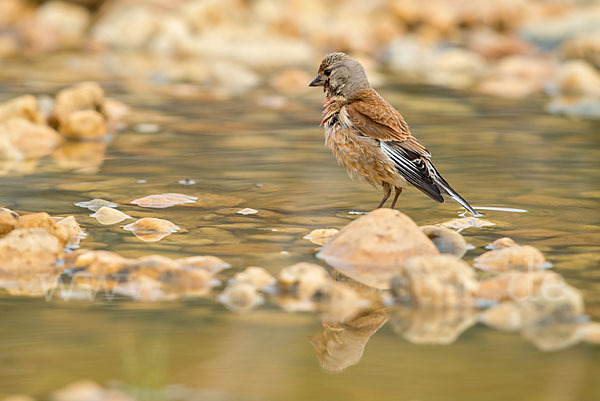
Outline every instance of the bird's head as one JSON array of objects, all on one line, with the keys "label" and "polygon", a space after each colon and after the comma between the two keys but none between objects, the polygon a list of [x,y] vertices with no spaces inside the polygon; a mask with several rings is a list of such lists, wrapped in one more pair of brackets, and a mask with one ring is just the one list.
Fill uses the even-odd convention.
[{"label": "bird's head", "polygon": [[365,70],[359,62],[340,52],[328,54],[323,60],[320,65],[317,77],[308,86],[323,86],[327,99],[336,96],[341,96],[347,99],[352,99],[361,90],[371,87],[368,81]]}]

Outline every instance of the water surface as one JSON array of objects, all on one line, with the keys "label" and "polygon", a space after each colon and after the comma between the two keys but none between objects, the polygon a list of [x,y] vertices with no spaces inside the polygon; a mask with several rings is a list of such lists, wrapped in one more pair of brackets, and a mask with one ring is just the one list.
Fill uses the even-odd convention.
[{"label": "water surface", "polygon": [[[322,367],[310,339],[325,330],[313,314],[287,314],[270,305],[247,315],[234,314],[212,300],[142,303],[125,300],[67,301],[13,297],[3,292],[0,297],[3,324],[0,334],[0,397],[21,392],[45,399],[51,391],[83,377],[120,387],[143,399],[238,400],[482,400],[600,400],[600,350],[584,343],[558,352],[544,353],[516,334],[498,332],[476,324],[451,345],[416,345],[397,335],[386,317],[377,316],[382,328],[369,339],[362,357],[335,374]],[[370,211],[382,195],[368,185],[351,182],[324,145],[320,117],[322,94],[317,90],[282,101],[266,90],[223,102],[178,98],[105,82],[106,91],[133,107],[130,125],[107,144],[68,144],[35,166],[4,172],[0,204],[21,212],[46,211],[54,215],[74,215],[89,233],[81,247],[112,250],[131,257],[160,253],[174,258],[204,253],[221,257],[234,266],[227,276],[249,265],[263,266],[275,274],[283,267],[299,261],[315,261],[317,246],[301,238],[315,228],[339,228],[358,217],[350,211]],[[467,261],[483,252],[486,244],[502,236],[540,248],[569,283],[583,291],[590,318],[600,320],[600,124],[544,114],[541,99],[511,103],[399,82],[387,86],[381,93],[404,114],[414,133],[430,150],[438,170],[473,206],[525,209],[526,213],[486,209],[484,217],[496,226],[468,229],[462,232],[475,248],[466,255]],[[155,243],[145,243],[121,228],[132,220],[113,226],[102,226],[74,203],[100,197],[120,204],[120,210],[134,217],[164,217],[184,229]],[[457,217],[463,211],[456,203],[437,204],[415,189],[403,192],[398,207],[421,225],[437,223]],[[160,192],[178,192],[198,196],[212,194],[208,204],[147,210],[127,203],[136,198]],[[3,81],[1,100],[23,92],[52,93],[58,86],[47,82],[28,87]],[[137,132],[135,123],[157,123],[159,132]],[[244,206],[260,211],[246,217],[235,213]],[[192,178],[197,184],[183,187],[178,181]]]}]

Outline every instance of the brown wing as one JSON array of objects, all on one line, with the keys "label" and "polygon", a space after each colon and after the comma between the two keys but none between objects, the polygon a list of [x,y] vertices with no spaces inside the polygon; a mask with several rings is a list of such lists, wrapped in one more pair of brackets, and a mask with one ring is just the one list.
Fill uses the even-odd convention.
[{"label": "brown wing", "polygon": [[403,141],[410,137],[410,131],[408,126],[398,111],[380,96],[377,92],[372,89],[368,89],[363,91],[352,101],[346,105],[346,110],[350,119],[355,127],[360,130],[362,134],[381,140],[390,140]]},{"label": "brown wing", "polygon": [[430,162],[430,153],[417,139],[411,136],[409,128],[400,113],[373,90],[369,89],[360,94],[355,101],[349,103],[346,108],[353,127],[362,135],[370,136],[379,140],[382,151],[394,164],[399,172],[406,180],[436,201],[443,202],[443,198],[440,189],[436,183],[434,169]]}]

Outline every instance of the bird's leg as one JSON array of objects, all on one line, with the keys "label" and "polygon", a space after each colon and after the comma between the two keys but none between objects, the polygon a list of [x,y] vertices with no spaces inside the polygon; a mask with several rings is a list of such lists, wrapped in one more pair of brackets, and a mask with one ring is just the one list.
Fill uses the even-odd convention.
[{"label": "bird's leg", "polygon": [[[395,187],[395,194],[394,198],[392,202],[391,208],[394,209],[397,201],[399,197],[402,192],[403,189],[400,187]],[[391,190],[390,191],[391,193]]]},{"label": "bird's leg", "polygon": [[384,183],[383,187],[384,191],[384,195],[381,201],[377,207],[377,208],[381,208],[389,198],[391,194],[391,187],[389,184],[385,183]]}]

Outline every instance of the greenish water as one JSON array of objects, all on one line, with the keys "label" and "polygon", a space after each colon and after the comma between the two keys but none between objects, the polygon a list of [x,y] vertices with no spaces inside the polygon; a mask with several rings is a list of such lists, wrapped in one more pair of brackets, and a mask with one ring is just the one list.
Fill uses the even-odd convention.
[{"label": "greenish water", "polygon": [[[325,330],[316,315],[283,313],[271,304],[247,315],[233,314],[212,300],[139,304],[131,301],[62,301],[13,297],[3,292],[0,296],[2,327],[0,334],[0,397],[23,392],[45,400],[51,391],[83,378],[124,388],[140,399],[172,399],[177,390],[188,400],[593,400],[600,399],[600,348],[582,344],[558,352],[544,353],[516,334],[498,332],[476,324],[450,345],[416,345],[395,334],[393,324],[380,317],[381,330],[361,340],[366,347],[362,358],[338,374],[324,371],[309,339]],[[266,106],[272,93],[260,92],[230,101],[183,100],[145,92],[132,92],[112,83],[104,84],[108,92],[133,107],[132,121],[159,125],[159,133],[136,132],[134,122],[108,144],[69,144],[25,172],[9,171],[1,179],[0,204],[21,212],[46,211],[54,215],[75,215],[89,235],[81,244],[82,248],[109,249],[131,257],[157,253],[173,257],[201,254],[217,255],[234,265],[228,275],[249,265],[263,266],[275,274],[283,267],[299,261],[314,261],[317,246],[301,238],[315,228],[339,228],[356,218],[350,211],[370,211],[378,202],[381,194],[366,185],[351,182],[324,146],[320,118],[322,93],[316,91],[288,99],[281,109]],[[397,83],[381,91],[404,115],[416,136],[428,147],[440,172],[474,206],[527,209],[527,214],[486,210],[484,218],[497,225],[462,232],[475,249],[466,254],[467,261],[484,251],[483,246],[502,235],[540,248],[569,283],[583,291],[589,316],[600,320],[600,125],[543,114],[541,98],[518,103],[466,96],[425,87]],[[134,217],[161,217],[184,228],[156,243],[145,243],[121,228],[130,221],[104,227],[73,203],[99,197],[119,203],[122,211]],[[440,205],[413,189],[402,194],[398,207],[421,225],[446,221],[463,212],[453,201]],[[126,203],[135,198],[161,192],[221,195],[203,206],[144,209]],[[31,88],[3,82],[1,100],[25,92],[53,92],[51,83]],[[259,214],[244,216],[234,213],[245,206],[259,210]],[[197,184],[185,187],[177,181],[190,178]]]}]

